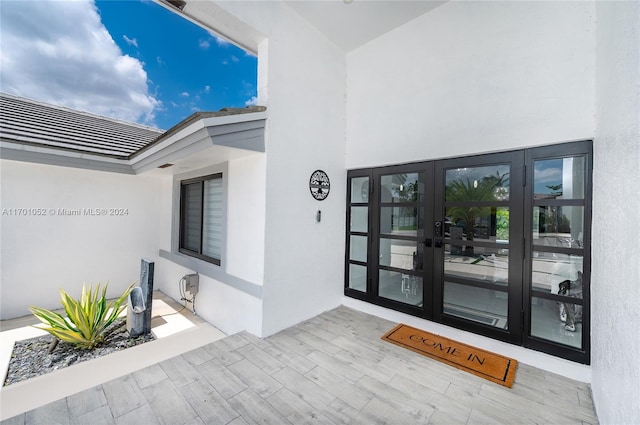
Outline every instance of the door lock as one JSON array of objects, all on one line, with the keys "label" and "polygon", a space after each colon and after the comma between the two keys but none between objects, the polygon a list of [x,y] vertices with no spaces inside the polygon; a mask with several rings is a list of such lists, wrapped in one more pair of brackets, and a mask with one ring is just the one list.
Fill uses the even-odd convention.
[{"label": "door lock", "polygon": [[434,224],[435,244],[433,245],[437,248],[441,248],[443,246],[442,241],[443,232],[442,227],[443,229],[442,221],[435,221]]},{"label": "door lock", "polygon": [[434,226],[435,236],[438,237],[442,237],[442,222],[440,221],[435,221]]}]

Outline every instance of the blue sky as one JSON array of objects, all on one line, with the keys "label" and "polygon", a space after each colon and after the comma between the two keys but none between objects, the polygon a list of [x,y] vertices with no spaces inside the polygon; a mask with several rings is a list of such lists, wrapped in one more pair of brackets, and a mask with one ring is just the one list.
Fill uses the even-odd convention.
[{"label": "blue sky", "polygon": [[257,58],[176,14],[148,0],[112,1],[2,0],[0,30],[0,89],[5,92],[128,121],[168,129],[196,111],[214,111],[224,107],[242,107],[255,103],[257,76]]}]

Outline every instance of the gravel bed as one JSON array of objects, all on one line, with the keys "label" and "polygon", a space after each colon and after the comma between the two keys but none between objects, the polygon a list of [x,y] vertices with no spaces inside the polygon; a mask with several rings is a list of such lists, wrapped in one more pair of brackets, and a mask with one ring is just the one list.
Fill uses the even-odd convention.
[{"label": "gravel bed", "polygon": [[3,385],[5,386],[41,375],[79,363],[119,351],[154,340],[154,336],[150,334],[132,338],[126,329],[126,319],[117,319],[109,329],[113,329],[112,333],[107,336],[104,342],[92,350],[88,350],[77,348],[72,344],[60,341],[51,354],[48,353],[49,347],[54,338],[52,334],[15,342],[6,378]]}]

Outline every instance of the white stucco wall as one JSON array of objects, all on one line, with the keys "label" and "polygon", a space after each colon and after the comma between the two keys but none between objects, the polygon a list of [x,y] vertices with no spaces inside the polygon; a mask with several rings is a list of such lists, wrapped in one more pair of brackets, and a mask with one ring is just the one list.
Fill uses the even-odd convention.
[{"label": "white stucco wall", "polygon": [[[260,299],[231,287],[226,283],[199,273],[199,291],[196,297],[196,314],[228,335],[245,330],[260,336],[262,320],[262,303]],[[179,281],[184,275],[193,273],[193,270],[181,266],[161,257],[156,264],[155,287],[182,304],[179,286]],[[186,303],[187,307],[191,309],[193,305]]]},{"label": "white stucco wall", "polygon": [[[260,336],[262,330],[262,302],[260,298],[242,291],[229,284],[229,280],[241,279],[255,285],[263,285],[264,263],[264,243],[265,167],[266,159],[264,154],[255,154],[250,156],[207,168],[187,171],[186,177],[205,175],[224,170],[223,175],[227,185],[226,232],[226,241],[219,279],[199,273],[199,291],[196,298],[196,310],[197,314],[227,334],[231,334],[245,330]],[[182,277],[195,271],[165,258],[160,258],[156,266],[155,287],[180,302],[179,282]],[[176,213],[173,180],[171,176],[162,189],[162,206],[161,210],[162,234],[159,248],[171,252],[172,216]]]},{"label": "white stucco wall", "polygon": [[[268,335],[339,305],[343,290],[345,173],[344,168],[345,86],[345,56],[341,51],[282,2],[220,2],[218,5],[267,37],[259,46],[259,102],[267,105],[266,150],[266,204],[263,303],[263,335]],[[308,187],[309,177],[316,168],[328,172],[332,184],[330,196],[321,203],[312,199]],[[215,28],[214,14],[198,17]],[[314,222],[317,209],[322,211],[321,223]]]},{"label": "white stucco wall", "polygon": [[227,244],[227,263],[225,268],[228,273],[253,283],[262,285],[264,277],[264,260],[265,248],[264,244],[265,226],[265,177],[266,157],[263,153],[249,157],[232,161],[228,165],[229,179],[228,183]]},{"label": "white stucco wall", "polygon": [[[267,75],[269,90],[268,97],[269,119],[267,127],[267,180],[264,320],[263,333],[268,335],[339,305],[343,291],[345,176],[344,166],[345,86],[346,71],[344,54],[301,19],[284,7],[278,11],[285,19],[269,28],[269,51]],[[317,169],[325,170],[332,182],[331,192],[324,201],[316,201],[311,197],[308,186],[310,175]],[[322,211],[320,224],[315,222],[316,210]]]},{"label": "white stucco wall", "polygon": [[640,424],[640,371],[636,353],[640,352],[640,315],[637,310],[640,299],[640,227],[638,223],[640,207],[640,175],[639,171],[640,157],[640,2],[597,2],[597,40],[596,73],[597,122],[594,146],[594,186],[592,287],[592,356],[593,378],[592,388],[600,424]]},{"label": "white stucco wall", "polygon": [[346,168],[366,167],[510,149],[594,137],[594,4],[587,2],[497,2],[449,2],[348,54],[347,101],[347,139]]},{"label": "white stucco wall", "polygon": [[[62,288],[78,298],[83,283],[109,282],[109,296],[119,295],[129,284],[139,279],[141,258],[157,259],[160,230],[159,215],[153,215],[161,206],[161,186],[158,177],[126,175],[22,162],[0,160],[1,186],[1,209],[7,213],[0,217],[1,262],[0,267],[1,315],[3,319],[29,315],[28,306],[33,305],[49,308],[60,306],[58,288]],[[98,209],[125,208],[128,212],[123,216],[102,215],[62,215],[58,209]],[[47,216],[13,215],[10,209],[38,208],[46,210]]]}]

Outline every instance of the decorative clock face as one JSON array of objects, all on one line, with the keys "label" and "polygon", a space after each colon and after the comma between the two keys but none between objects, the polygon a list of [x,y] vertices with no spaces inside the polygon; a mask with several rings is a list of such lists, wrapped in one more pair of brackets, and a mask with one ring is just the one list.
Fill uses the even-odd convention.
[{"label": "decorative clock face", "polygon": [[325,199],[328,195],[330,190],[330,182],[328,176],[324,171],[320,170],[315,170],[312,174],[310,178],[309,185],[310,191],[312,196],[317,200],[321,201]]}]

